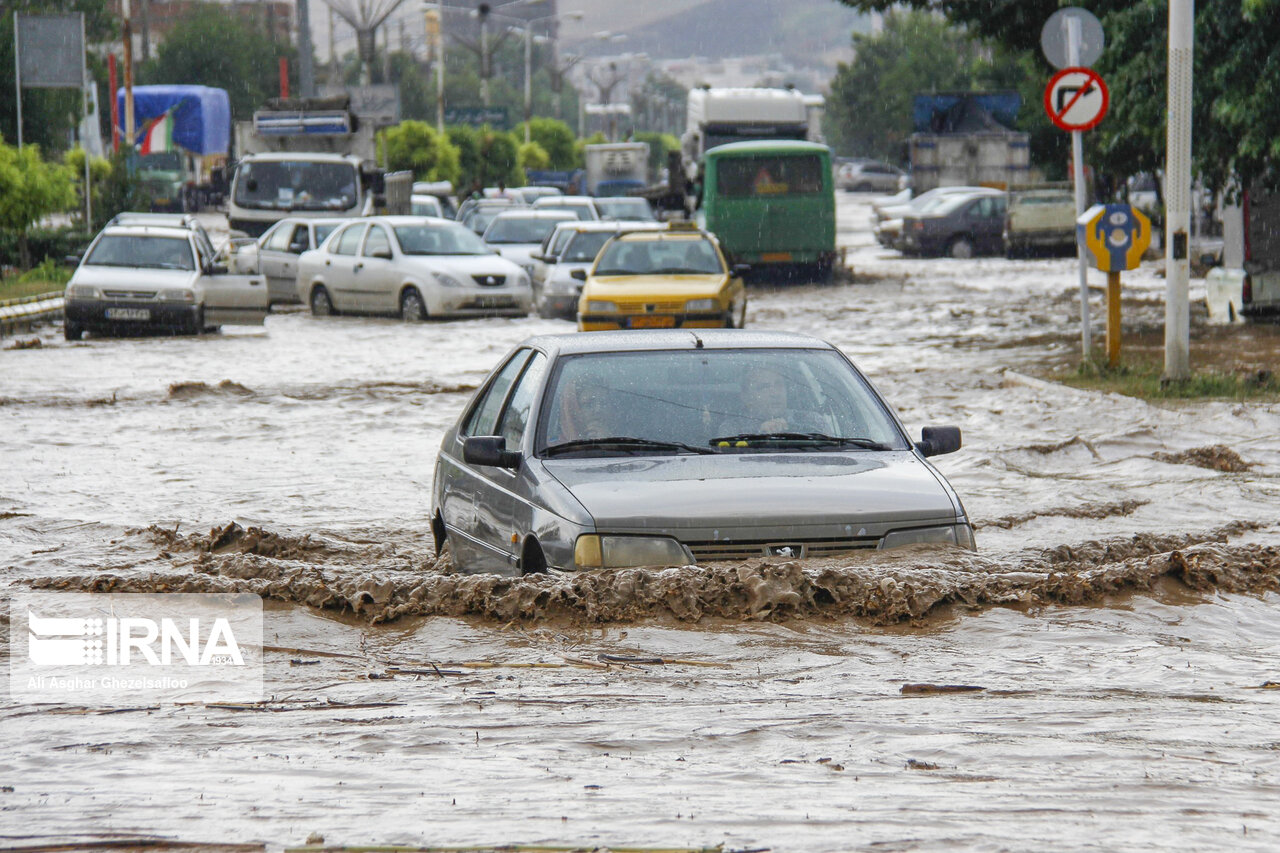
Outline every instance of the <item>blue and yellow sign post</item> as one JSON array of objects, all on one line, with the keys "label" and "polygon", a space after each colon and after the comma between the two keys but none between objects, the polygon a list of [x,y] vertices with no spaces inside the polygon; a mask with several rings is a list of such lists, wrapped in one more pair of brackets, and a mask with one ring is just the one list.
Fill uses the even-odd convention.
[{"label": "blue and yellow sign post", "polygon": [[1109,366],[1118,366],[1120,353],[1120,272],[1137,268],[1151,240],[1151,226],[1149,218],[1139,210],[1128,204],[1094,205],[1077,219],[1077,242],[1087,260],[1096,268],[1108,274],[1106,346]]}]

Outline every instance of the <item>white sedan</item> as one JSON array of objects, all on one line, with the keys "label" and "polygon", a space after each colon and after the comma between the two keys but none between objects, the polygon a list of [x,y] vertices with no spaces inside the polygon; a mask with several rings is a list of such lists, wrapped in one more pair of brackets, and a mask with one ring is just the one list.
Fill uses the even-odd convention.
[{"label": "white sedan", "polygon": [[372,217],[349,223],[333,233],[318,249],[304,253],[299,259],[297,281],[298,298],[316,315],[343,313],[398,315],[410,322],[432,317],[497,315],[524,316],[531,311],[532,299],[529,275],[516,264],[494,254],[472,231],[455,222],[436,218],[403,216]]}]

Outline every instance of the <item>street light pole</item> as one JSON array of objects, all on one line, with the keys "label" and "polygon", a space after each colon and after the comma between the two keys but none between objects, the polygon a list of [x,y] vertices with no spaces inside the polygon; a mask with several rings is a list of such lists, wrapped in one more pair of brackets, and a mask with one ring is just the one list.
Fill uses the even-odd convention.
[{"label": "street light pole", "polygon": [[527,145],[531,140],[530,124],[532,113],[532,87],[531,83],[532,67],[532,22],[527,22],[524,32],[524,140]]},{"label": "street light pole", "polygon": [[488,46],[488,39],[487,20],[492,7],[487,3],[481,3],[478,8],[478,13],[480,25],[480,61],[481,65],[480,74],[480,93],[483,106],[487,108],[491,105],[490,99],[489,78],[491,63]]}]

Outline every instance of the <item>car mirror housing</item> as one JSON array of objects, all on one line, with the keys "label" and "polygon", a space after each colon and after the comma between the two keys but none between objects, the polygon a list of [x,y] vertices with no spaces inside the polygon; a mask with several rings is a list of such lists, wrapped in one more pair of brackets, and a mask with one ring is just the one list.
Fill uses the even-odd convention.
[{"label": "car mirror housing", "polygon": [[732,266],[732,275],[735,277],[742,277],[751,271],[751,264],[743,264],[739,263]]},{"label": "car mirror housing", "polygon": [[570,272],[570,277],[576,280],[585,282],[587,278],[587,271],[583,269],[575,269]]},{"label": "car mirror housing", "polygon": [[926,457],[948,454],[957,451],[961,448],[961,432],[959,427],[953,426],[927,426],[922,429],[922,440],[914,445]]},{"label": "car mirror housing", "polygon": [[290,244],[289,251],[294,254],[300,254],[308,250],[308,245],[304,242],[297,242]]},{"label": "car mirror housing", "polygon": [[463,446],[463,459],[468,464],[514,469],[519,467],[522,457],[519,451],[509,451],[505,449],[505,439],[501,436],[473,436],[465,438]]},{"label": "car mirror housing", "polygon": [[226,264],[216,263],[209,266],[209,275],[226,275],[230,270]]},{"label": "car mirror housing", "polygon": [[371,253],[371,257],[386,260],[392,260],[393,256],[391,250],[388,248],[380,248],[375,250]]}]

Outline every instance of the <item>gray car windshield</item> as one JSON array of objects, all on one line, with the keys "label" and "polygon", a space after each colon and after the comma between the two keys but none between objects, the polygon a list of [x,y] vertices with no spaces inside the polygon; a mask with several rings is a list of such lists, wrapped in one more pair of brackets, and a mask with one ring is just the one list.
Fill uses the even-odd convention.
[{"label": "gray car windshield", "polygon": [[707,274],[717,274],[725,271],[711,241],[704,239],[660,239],[637,241],[615,241],[602,251],[595,269],[595,275]]},{"label": "gray car windshield", "polygon": [[235,204],[247,208],[289,210],[347,210],[355,206],[357,181],[355,166],[349,163],[302,161],[267,161],[242,163],[237,173],[234,194]]},{"label": "gray car windshield", "polygon": [[607,241],[614,236],[616,232],[608,231],[598,231],[596,232],[580,232],[572,240],[565,249],[562,260],[569,262],[590,262],[594,261],[600,250]]},{"label": "gray car windshield", "polygon": [[401,248],[401,252],[406,255],[478,255],[489,254],[490,250],[478,236],[466,227],[455,223],[442,223],[435,225],[416,225],[398,226],[393,229]]},{"label": "gray car windshield", "polygon": [[539,452],[554,457],[648,454],[778,452],[884,449],[906,450],[907,444],[895,421],[857,372],[835,351],[798,349],[698,350],[590,354],[563,357],[551,376],[540,416]]},{"label": "gray car windshield", "polygon": [[85,261],[87,265],[180,270],[190,271],[195,269],[189,240],[179,237],[169,237],[130,235],[105,235],[98,242]]},{"label": "gray car windshield", "polygon": [[507,218],[503,217],[494,219],[486,231],[484,237],[485,242],[492,244],[540,244],[561,220],[549,218]]},{"label": "gray car windshield", "polygon": [[641,198],[601,198],[596,200],[596,206],[604,218],[619,220],[640,221],[657,221],[648,202]]}]

